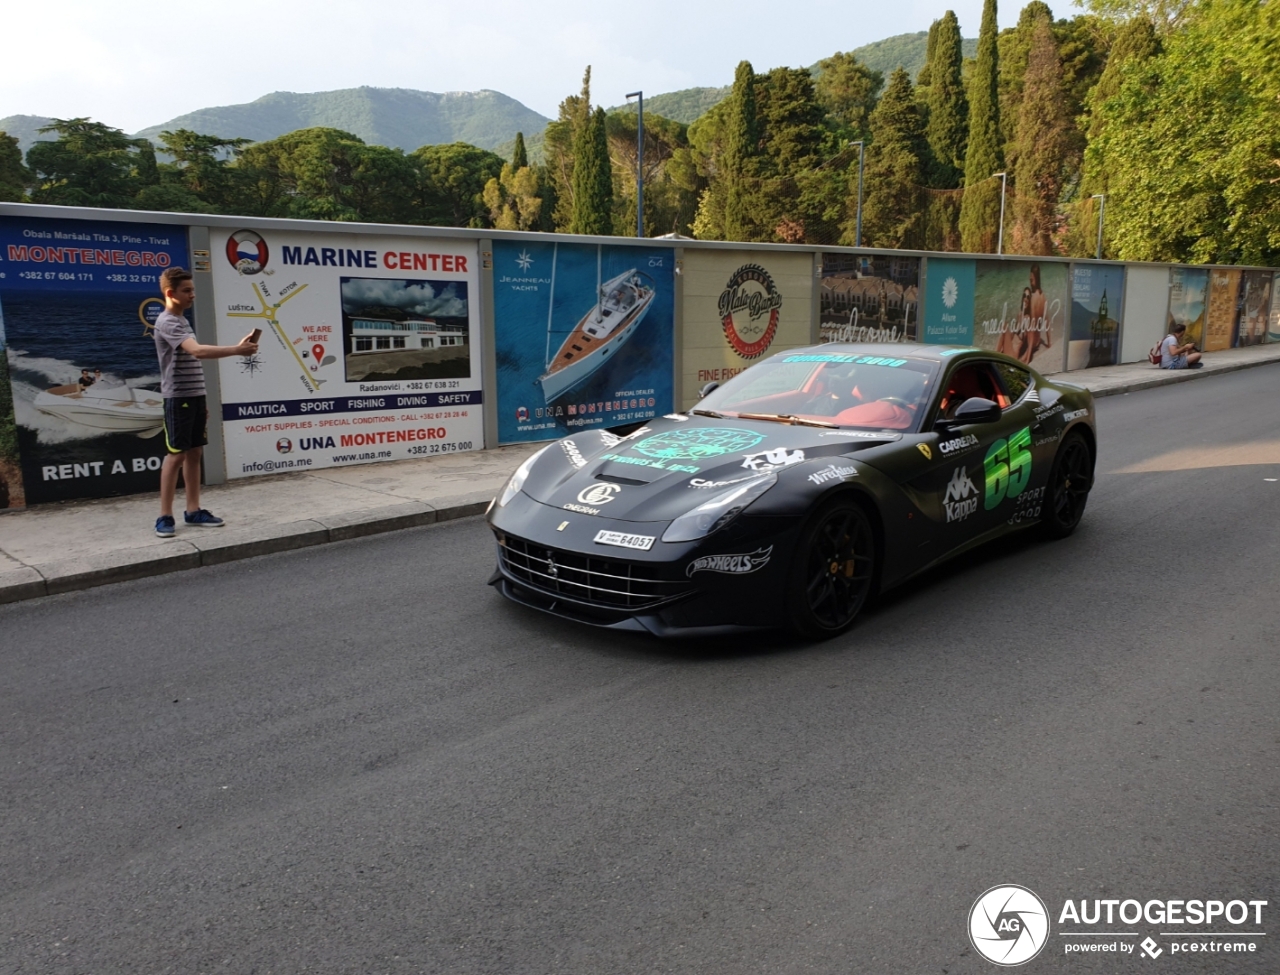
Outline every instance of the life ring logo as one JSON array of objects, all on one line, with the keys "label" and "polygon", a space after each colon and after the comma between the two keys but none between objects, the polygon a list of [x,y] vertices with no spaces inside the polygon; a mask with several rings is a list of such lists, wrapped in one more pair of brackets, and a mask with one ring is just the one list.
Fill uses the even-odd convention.
[{"label": "life ring logo", "polygon": [[263,271],[268,264],[269,250],[265,241],[258,233],[248,230],[242,230],[231,235],[228,239],[226,247],[226,255],[229,262],[241,275],[254,275]]},{"label": "life ring logo", "polygon": [[986,959],[997,965],[1011,967],[1022,965],[1037,956],[1046,945],[1049,933],[1049,915],[1044,903],[1032,890],[1016,885],[1000,885],[989,889],[976,900],[969,914],[969,937],[974,949]]},{"label": "life ring logo", "polygon": [[287,454],[293,451],[293,446],[292,441],[288,438],[281,438],[277,440],[276,447],[277,451],[282,454]]},{"label": "life ring logo", "polygon": [[747,264],[740,267],[733,273],[719,299],[719,312],[726,339],[735,352],[745,359],[754,359],[763,354],[771,344],[777,332],[782,297],[766,269],[758,264]]}]

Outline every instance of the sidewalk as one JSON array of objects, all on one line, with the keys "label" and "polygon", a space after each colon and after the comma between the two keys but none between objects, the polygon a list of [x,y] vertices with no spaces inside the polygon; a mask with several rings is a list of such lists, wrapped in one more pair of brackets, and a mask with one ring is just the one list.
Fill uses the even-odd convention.
[{"label": "sidewalk", "polygon": [[[535,443],[433,458],[249,478],[202,489],[202,504],[227,520],[227,527],[215,530],[185,529],[179,524],[177,539],[163,541],[151,534],[158,505],[154,494],[40,506],[0,515],[0,604],[399,529],[420,526],[481,513],[518,463],[539,447]],[[1280,360],[1280,344],[1223,351],[1206,356],[1204,369],[1175,372],[1161,371],[1147,363],[1095,368],[1053,377],[1087,387],[1100,397],[1196,379]]]}]

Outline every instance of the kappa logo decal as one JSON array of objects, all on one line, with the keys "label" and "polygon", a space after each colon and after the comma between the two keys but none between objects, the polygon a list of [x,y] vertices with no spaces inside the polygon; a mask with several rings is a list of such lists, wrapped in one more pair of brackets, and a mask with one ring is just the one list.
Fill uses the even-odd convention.
[{"label": "kappa logo decal", "polygon": [[754,573],[762,568],[769,562],[772,550],[772,546],[747,554],[734,554],[703,556],[690,563],[686,570],[686,575],[690,577],[699,572],[707,572],[738,575]]},{"label": "kappa logo decal", "polygon": [[977,510],[979,491],[964,467],[957,467],[947,487],[943,500],[947,523],[964,521]]}]

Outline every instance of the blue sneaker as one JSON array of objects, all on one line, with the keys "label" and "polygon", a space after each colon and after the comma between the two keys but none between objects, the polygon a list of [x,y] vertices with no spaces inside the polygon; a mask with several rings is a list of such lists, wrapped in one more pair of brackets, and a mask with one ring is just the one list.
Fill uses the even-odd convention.
[{"label": "blue sneaker", "polygon": [[185,524],[189,526],[209,528],[221,527],[225,524],[223,520],[213,515],[207,509],[200,509],[195,512],[184,512],[184,518]]},{"label": "blue sneaker", "polygon": [[155,525],[155,533],[158,537],[165,538],[171,538],[175,537],[175,520],[173,516],[163,515],[157,518]]}]

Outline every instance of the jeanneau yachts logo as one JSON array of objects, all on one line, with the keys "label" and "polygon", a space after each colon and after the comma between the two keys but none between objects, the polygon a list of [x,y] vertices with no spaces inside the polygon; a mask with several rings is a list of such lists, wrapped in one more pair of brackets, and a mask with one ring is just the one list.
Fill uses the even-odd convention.
[{"label": "jeanneau yachts logo", "polygon": [[1049,916],[1043,901],[1029,889],[1016,885],[1000,885],[987,890],[974,903],[969,916],[969,936],[974,949],[989,961],[1001,966],[1012,967],[1026,963],[1039,954],[1046,944],[1049,932]]},{"label": "jeanneau yachts logo", "polygon": [[719,299],[719,312],[726,339],[735,352],[747,359],[757,358],[768,349],[777,332],[782,298],[766,268],[755,264],[748,264],[740,267],[733,273]]},{"label": "jeanneau yachts logo", "polygon": [[522,270],[527,272],[530,266],[534,263],[534,259],[528,254],[527,250],[522,250],[515,260]]}]

